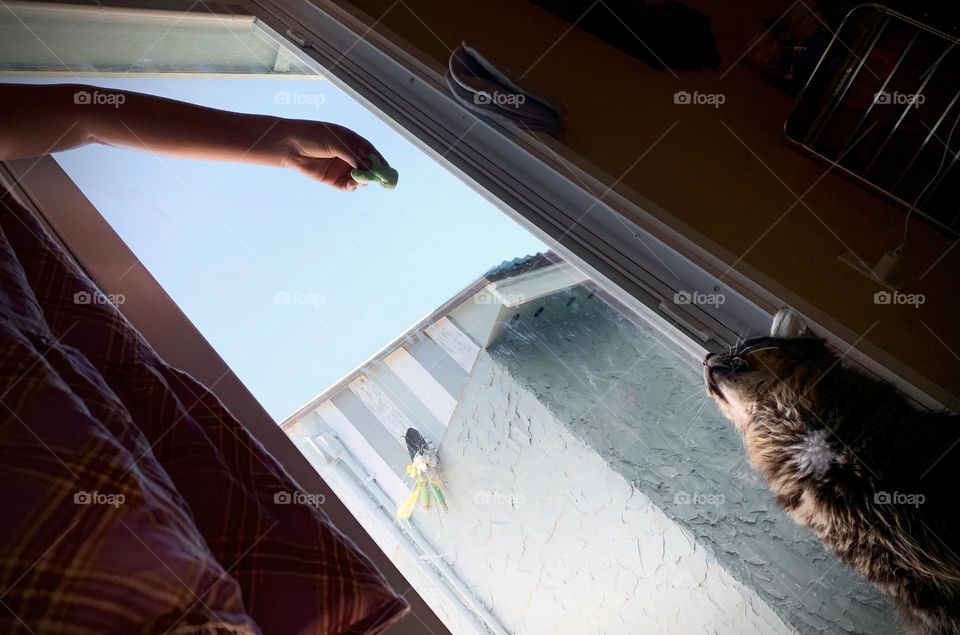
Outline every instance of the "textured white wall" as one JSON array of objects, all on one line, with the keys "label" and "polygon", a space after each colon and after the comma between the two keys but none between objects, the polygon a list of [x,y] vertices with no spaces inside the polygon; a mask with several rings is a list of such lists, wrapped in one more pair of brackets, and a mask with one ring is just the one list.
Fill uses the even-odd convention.
[{"label": "textured white wall", "polygon": [[503,625],[514,633],[739,633],[765,635],[793,632],[753,591],[737,582],[687,531],[671,520],[591,449],[571,435],[534,396],[513,380],[506,370],[482,351],[443,440],[440,456],[452,512],[440,519],[435,512],[416,511],[413,522]]},{"label": "textured white wall", "polygon": [[789,625],[805,635],[828,633],[890,635],[899,632],[896,618],[880,593],[835,559],[809,531],[793,522],[778,506],[762,477],[748,464],[739,434],[705,393],[699,367],[661,345],[662,336],[641,323],[633,323],[601,301],[587,297],[583,290],[574,290],[533,304],[487,351],[495,361],[507,367],[514,379],[536,396],[570,434],[598,453],[608,464],[713,553],[724,568],[768,603]]}]

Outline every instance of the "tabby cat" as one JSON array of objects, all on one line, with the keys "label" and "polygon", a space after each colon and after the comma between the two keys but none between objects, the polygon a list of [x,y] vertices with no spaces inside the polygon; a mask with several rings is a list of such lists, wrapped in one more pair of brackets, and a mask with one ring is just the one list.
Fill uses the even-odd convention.
[{"label": "tabby cat", "polygon": [[749,460],[763,475],[779,503],[795,521],[809,528],[835,555],[884,592],[898,609],[908,632],[920,634],[960,634],[960,426],[956,417],[919,410],[891,385],[845,365],[824,340],[813,336],[796,314],[784,309],[775,317],[770,337],[749,339],[726,354],[708,354],[702,362],[707,391],[742,435]]}]

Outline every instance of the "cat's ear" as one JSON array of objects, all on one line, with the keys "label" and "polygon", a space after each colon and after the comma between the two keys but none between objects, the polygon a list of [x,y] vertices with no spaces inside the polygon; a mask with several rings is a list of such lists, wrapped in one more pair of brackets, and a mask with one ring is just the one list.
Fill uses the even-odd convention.
[{"label": "cat's ear", "polygon": [[801,316],[789,308],[785,307],[778,311],[773,320],[770,333],[772,337],[806,337],[814,335]]}]

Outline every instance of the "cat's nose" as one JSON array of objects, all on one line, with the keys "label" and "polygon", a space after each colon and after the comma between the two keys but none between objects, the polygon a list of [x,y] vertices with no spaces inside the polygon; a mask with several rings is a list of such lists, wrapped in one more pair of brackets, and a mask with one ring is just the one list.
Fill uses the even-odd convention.
[{"label": "cat's nose", "polygon": [[731,368],[730,360],[725,356],[720,355],[713,353],[708,353],[703,360],[703,365],[709,368]]}]

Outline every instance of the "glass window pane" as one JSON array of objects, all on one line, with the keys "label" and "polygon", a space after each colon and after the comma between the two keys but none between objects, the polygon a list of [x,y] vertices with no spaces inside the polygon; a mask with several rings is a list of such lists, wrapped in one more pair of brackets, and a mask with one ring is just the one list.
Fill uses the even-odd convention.
[{"label": "glass window pane", "polygon": [[[292,172],[249,166],[175,160],[109,148],[89,147],[59,154],[57,161],[358,518],[453,632],[552,633],[556,632],[893,633],[896,622],[884,601],[779,510],[761,479],[746,463],[738,436],[704,393],[695,343],[615,290],[603,287],[522,228],[386,124],[318,75],[287,80],[90,79],[104,89],[132,89],[224,109],[339,122],[369,137],[401,173],[400,188],[342,195]],[[185,26],[158,40],[155,54],[141,55],[156,25],[137,20],[122,27],[115,47],[91,52],[88,38],[103,37],[102,22],[47,14],[31,17],[67,67],[77,71],[154,70],[309,74],[247,25]],[[396,516],[417,485],[405,470],[412,460],[404,437],[412,427],[436,448],[447,511],[415,507],[408,521]],[[22,54],[0,39],[0,69],[63,69],[36,50]],[[0,32],[15,32],[7,17]]]},{"label": "glass window pane", "polygon": [[86,73],[104,73],[131,74],[151,72],[254,74],[312,74],[281,46],[256,26],[252,16],[219,15],[195,13],[124,10],[62,5],[24,7],[4,5],[4,10],[0,11],[0,71],[49,72],[70,76]]},{"label": "glass window pane", "polygon": [[235,164],[181,160],[101,146],[89,146],[55,155],[57,161],[278,423],[458,291],[495,261],[543,249],[543,244],[326,80],[199,80],[115,79],[95,81],[96,86],[157,94],[217,108],[337,122],[366,135],[401,173],[400,186],[391,191],[372,186],[351,194],[339,193],[294,171]]}]

